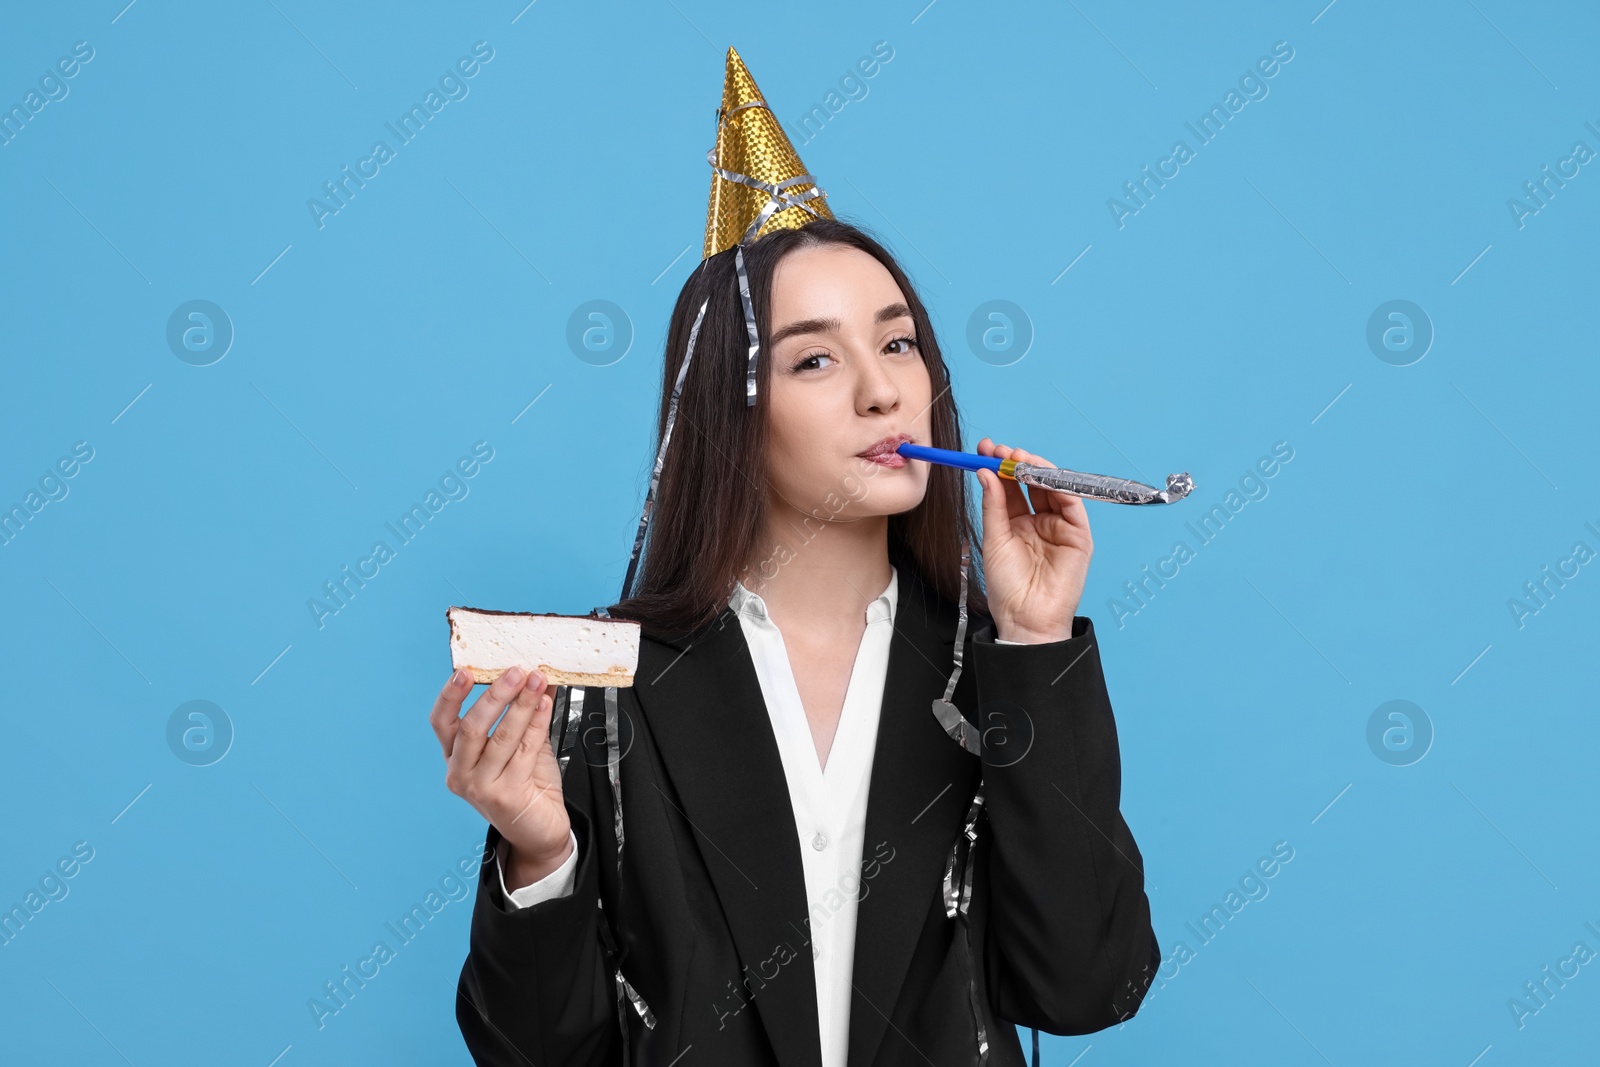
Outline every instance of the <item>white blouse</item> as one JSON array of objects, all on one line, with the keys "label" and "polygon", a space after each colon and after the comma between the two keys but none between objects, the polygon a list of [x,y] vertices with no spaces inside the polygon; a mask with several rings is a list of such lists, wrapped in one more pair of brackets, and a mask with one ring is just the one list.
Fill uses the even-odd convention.
[{"label": "white blouse", "polygon": [[[898,593],[898,571],[892,566],[887,588],[866,607],[866,627],[857,651],[842,710],[825,768],[820,763],[781,633],[769,617],[763,599],[738,582],[728,605],[738,613],[781,757],[799,839],[813,948],[823,1067],[846,1067],[857,907],[860,894],[866,808]],[[577,862],[576,837],[572,834],[573,852],[561,866],[543,879],[505,895],[510,907],[525,907],[572,892]]]},{"label": "white blouse", "polygon": [[797,829],[805,883],[816,982],[823,1067],[846,1067],[857,907],[860,893],[866,807],[898,592],[898,576],[892,567],[887,589],[866,606],[866,621],[825,768],[821,764],[780,630],[771,620],[761,597],[737,583],[730,603],[739,613],[781,756]]}]

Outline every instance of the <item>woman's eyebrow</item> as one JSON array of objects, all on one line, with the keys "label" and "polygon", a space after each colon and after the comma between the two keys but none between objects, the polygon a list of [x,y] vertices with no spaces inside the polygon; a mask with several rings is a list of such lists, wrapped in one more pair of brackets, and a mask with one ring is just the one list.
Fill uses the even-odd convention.
[{"label": "woman's eyebrow", "polygon": [[[842,326],[837,318],[815,318],[792,322],[776,330],[769,339],[769,344],[775,346],[792,336],[841,330]],[[874,321],[879,324],[889,322],[901,318],[912,317],[909,308],[903,301],[882,306],[875,314]]]}]

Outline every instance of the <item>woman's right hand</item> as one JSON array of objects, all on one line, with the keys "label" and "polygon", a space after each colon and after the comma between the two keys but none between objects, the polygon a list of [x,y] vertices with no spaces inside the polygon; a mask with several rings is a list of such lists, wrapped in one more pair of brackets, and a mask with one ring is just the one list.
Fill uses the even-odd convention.
[{"label": "woman's right hand", "polygon": [[[528,885],[558,868],[570,853],[570,820],[564,804],[559,764],[551,748],[549,731],[556,685],[546,685],[542,673],[512,667],[486,689],[463,717],[459,711],[472,686],[469,673],[459,669],[441,690],[429,718],[447,763],[446,785],[493,824],[511,848],[503,874],[508,889]],[[488,732],[503,708],[506,712],[492,735]]]}]

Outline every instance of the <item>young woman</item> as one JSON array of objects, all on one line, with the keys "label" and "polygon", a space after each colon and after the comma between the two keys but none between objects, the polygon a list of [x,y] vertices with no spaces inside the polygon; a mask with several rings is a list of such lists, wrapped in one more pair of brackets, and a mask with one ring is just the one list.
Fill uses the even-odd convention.
[{"label": "young woman", "polygon": [[[945,364],[921,300],[894,258],[859,228],[829,218],[763,235],[743,250],[760,340],[757,406],[745,407],[748,341],[732,249],[704,259],[677,299],[668,340],[660,427],[698,308],[706,305],[664,464],[637,593],[606,610],[643,625],[636,685],[615,691],[624,821],[620,862],[603,722],[604,690],[583,690],[585,724],[563,776],[550,742],[554,689],[539,673],[508,672],[459,715],[472,684],[459,672],[441,690],[430,718],[447,762],[447,785],[488,819],[487,850],[457,1002],[457,1020],[476,1063],[516,1065],[647,1063],[862,1067],[1024,1062],[1016,1024],[1065,1035],[1097,1031],[1133,1015],[1160,961],[1137,846],[1119,811],[1121,759],[1091,620],[1075,615],[1093,548],[1083,501],[981,474],[983,525],[979,552],[962,473],[893,455],[900,440],[961,449],[961,427]],[[947,908],[945,868],[982,780],[965,930]],[[951,739],[931,709],[944,693],[962,641],[954,705],[983,731],[982,761]],[[976,451],[1046,465],[1047,460],[982,438]],[[962,618],[962,535],[973,544],[966,618]]]}]

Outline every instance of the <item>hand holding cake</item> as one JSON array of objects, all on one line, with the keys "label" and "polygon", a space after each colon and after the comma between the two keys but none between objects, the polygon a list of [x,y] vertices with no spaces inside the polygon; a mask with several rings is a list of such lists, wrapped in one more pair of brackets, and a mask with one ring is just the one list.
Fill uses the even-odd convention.
[{"label": "hand holding cake", "polygon": [[[446,783],[497,828],[510,850],[500,856],[507,888],[514,889],[535,882],[560,866],[570,853],[570,821],[564,805],[560,764],[551,745],[551,720],[557,686],[631,686],[638,660],[640,631],[638,622],[546,613],[509,612],[453,606],[447,609],[452,663],[457,670],[438,696],[431,719],[448,764]],[[463,718],[461,704],[475,682],[489,685]],[[489,732],[503,708],[505,713],[494,733]]]},{"label": "hand holding cake", "polygon": [[[560,770],[550,743],[549,725],[553,709],[555,688],[541,672],[514,667],[504,670],[462,717],[459,711],[473,684],[470,672],[458,668],[439,694],[429,718],[447,763],[446,785],[493,824],[510,848],[500,856],[506,886],[513,889],[530,884],[559,867],[570,852],[570,822],[564,803]],[[501,721],[491,736],[489,732],[498,717]]]}]

